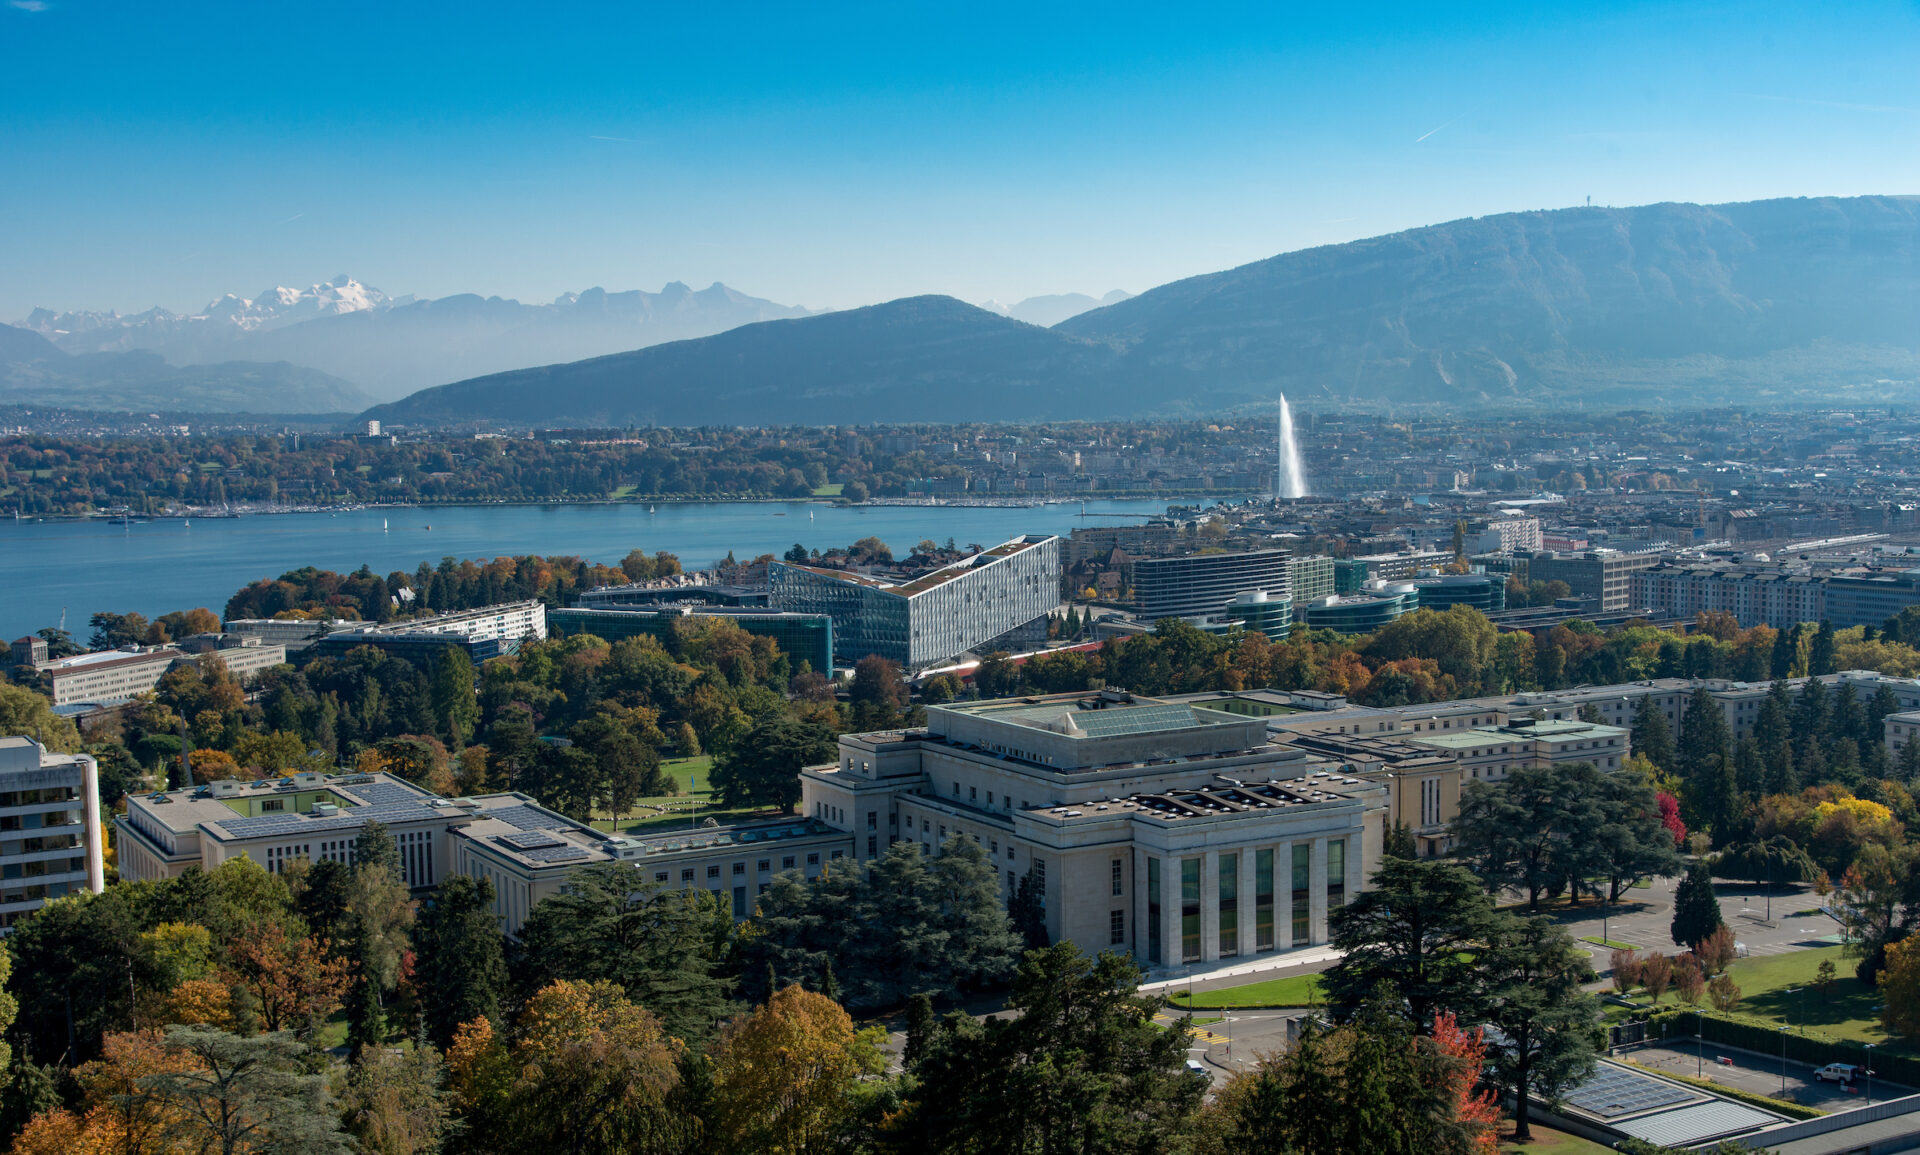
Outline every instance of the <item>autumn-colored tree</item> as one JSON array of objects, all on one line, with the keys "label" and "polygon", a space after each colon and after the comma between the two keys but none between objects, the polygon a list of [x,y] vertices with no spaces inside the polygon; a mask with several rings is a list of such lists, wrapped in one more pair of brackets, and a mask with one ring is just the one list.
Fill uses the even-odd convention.
[{"label": "autumn-colored tree", "polygon": [[223,750],[212,748],[198,748],[189,753],[188,762],[196,784],[247,777],[246,773],[233,756]]},{"label": "autumn-colored tree", "polygon": [[350,982],[351,964],[345,959],[330,957],[328,942],[313,936],[294,938],[277,922],[267,922],[233,943],[229,950],[235,977],[253,996],[263,1025],[268,1031],[291,1030],[303,1038],[338,1008]]},{"label": "autumn-colored tree", "polygon": [[236,1023],[233,1002],[233,989],[227,984],[211,978],[199,978],[182,981],[157,1002],[141,1005],[141,1018],[157,1027],[177,1024],[210,1026],[225,1030],[234,1030]]},{"label": "autumn-colored tree", "polygon": [[1707,992],[1711,1002],[1717,1011],[1724,1013],[1730,1013],[1736,1010],[1742,998],[1742,992],[1730,975],[1724,973],[1715,977],[1707,986]]},{"label": "autumn-colored tree", "polygon": [[177,1150],[170,1137],[182,1123],[177,1113],[161,1102],[141,1093],[143,1082],[156,1076],[188,1070],[193,1064],[185,1054],[167,1045],[157,1032],[142,1031],[112,1033],[103,1040],[102,1057],[79,1067],[74,1073],[85,1094],[86,1121],[91,1147],[87,1151],[161,1154]]},{"label": "autumn-colored tree", "polygon": [[1723,923],[1704,939],[1693,945],[1693,955],[1707,974],[1716,974],[1724,971],[1734,958],[1737,948],[1733,929]]},{"label": "autumn-colored tree", "polygon": [[679,1041],[664,1035],[654,1015],[630,1002],[616,984],[603,980],[590,983],[560,980],[530,998],[518,1022],[518,1037],[511,1051],[515,1075],[506,1110],[509,1129],[524,1150],[558,1150],[590,1155],[675,1149],[692,1122],[666,1107],[678,1080]]},{"label": "autumn-colored tree", "polygon": [[1909,936],[1889,946],[1886,951],[1886,965],[1878,977],[1878,983],[1883,999],[1881,1018],[1883,1026],[1889,1031],[1908,1039],[1920,1038],[1920,936]]},{"label": "autumn-colored tree", "polygon": [[1673,982],[1674,963],[1672,958],[1655,950],[1640,961],[1640,982],[1656,1005],[1664,993]]},{"label": "autumn-colored tree", "polygon": [[856,1035],[850,1017],[834,1000],[793,985],[775,992],[764,1006],[726,1028],[714,1054],[714,1117],[717,1136],[731,1149],[797,1154],[819,1148],[851,1107],[851,1087],[862,1073],[879,1073],[878,1047]]},{"label": "autumn-colored tree", "polygon": [[1463,1029],[1450,1011],[1436,1015],[1431,1045],[1451,1062],[1441,1069],[1451,1097],[1454,1118],[1474,1155],[1496,1155],[1499,1147],[1498,1134],[1501,1114],[1498,1093],[1481,1088],[1486,1052],[1483,1028]]},{"label": "autumn-colored tree", "polygon": [[1635,951],[1631,949],[1615,949],[1610,956],[1610,965],[1613,984],[1619,994],[1624,995],[1641,981],[1641,963]]},{"label": "autumn-colored tree", "polygon": [[96,1144],[96,1136],[83,1118],[63,1108],[58,1108],[35,1115],[27,1122],[10,1149],[13,1155],[78,1155],[102,1149]]},{"label": "autumn-colored tree", "polygon": [[1700,964],[1690,952],[1680,955],[1673,965],[1672,984],[1677,996],[1690,1005],[1698,1005],[1706,983]]}]

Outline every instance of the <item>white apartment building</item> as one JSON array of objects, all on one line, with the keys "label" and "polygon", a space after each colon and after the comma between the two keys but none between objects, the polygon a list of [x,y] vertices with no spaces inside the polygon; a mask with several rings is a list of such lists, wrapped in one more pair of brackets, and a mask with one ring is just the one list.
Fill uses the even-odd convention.
[{"label": "white apartment building", "polygon": [[85,705],[115,705],[156,689],[163,675],[180,663],[219,660],[243,685],[252,681],[260,672],[285,663],[285,648],[249,638],[221,649],[217,642],[193,653],[172,646],[92,652],[37,665],[48,683],[55,708]]},{"label": "white apartment building", "polygon": [[0,737],[0,932],[9,932],[18,920],[39,909],[48,900],[84,890],[99,893],[105,888],[97,762],[91,756],[53,753],[28,737]]}]

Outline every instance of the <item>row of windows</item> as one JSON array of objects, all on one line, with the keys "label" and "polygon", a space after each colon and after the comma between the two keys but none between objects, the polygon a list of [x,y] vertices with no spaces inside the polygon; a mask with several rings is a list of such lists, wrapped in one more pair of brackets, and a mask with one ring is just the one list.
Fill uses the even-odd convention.
[{"label": "row of windows", "polygon": [[[718,880],[723,876],[720,864],[711,864],[705,867],[705,877],[709,880]],[[685,867],[680,870],[680,881],[684,883],[695,882],[697,868]],[[780,869],[784,871],[796,869],[797,855],[782,856]],[[746,873],[746,861],[736,861],[731,864],[731,875],[743,877]],[[761,859],[756,862],[756,873],[771,873],[771,859]],[[821,862],[821,852],[811,852],[806,855],[806,866],[817,867]],[[659,870],[654,873],[654,882],[663,883],[670,881],[671,871]],[[829,853],[829,861],[840,861],[844,856],[844,850],[836,849]],[[765,890],[765,883],[760,889]]]}]

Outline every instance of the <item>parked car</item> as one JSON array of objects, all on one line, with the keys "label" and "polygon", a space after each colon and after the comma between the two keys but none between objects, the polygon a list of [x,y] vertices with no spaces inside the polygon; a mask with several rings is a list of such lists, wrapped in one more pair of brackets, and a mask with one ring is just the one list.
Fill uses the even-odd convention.
[{"label": "parked car", "polygon": [[1837,1083],[1850,1086],[1863,1072],[1858,1066],[1842,1063],[1831,1063],[1817,1070],[1814,1075],[1818,1080]]},{"label": "parked car", "polygon": [[1189,1074],[1200,1080],[1211,1082],[1211,1076],[1204,1064],[1197,1060],[1190,1058],[1185,1061],[1185,1066]]}]

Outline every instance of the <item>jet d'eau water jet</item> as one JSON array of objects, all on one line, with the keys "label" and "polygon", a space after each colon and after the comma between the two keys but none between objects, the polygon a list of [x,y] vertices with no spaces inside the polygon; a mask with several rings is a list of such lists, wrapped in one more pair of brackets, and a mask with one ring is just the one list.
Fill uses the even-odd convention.
[{"label": "jet d'eau water jet", "polygon": [[1276,500],[1306,497],[1307,491],[1304,470],[1295,433],[1291,409],[1283,393],[1279,401],[1278,432],[1279,463],[1276,474]]}]

